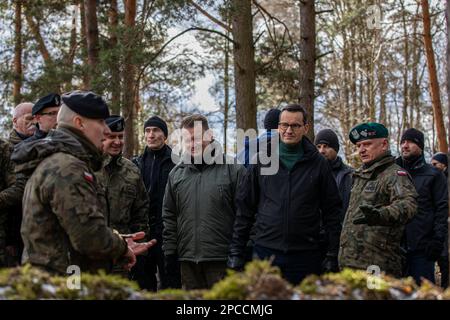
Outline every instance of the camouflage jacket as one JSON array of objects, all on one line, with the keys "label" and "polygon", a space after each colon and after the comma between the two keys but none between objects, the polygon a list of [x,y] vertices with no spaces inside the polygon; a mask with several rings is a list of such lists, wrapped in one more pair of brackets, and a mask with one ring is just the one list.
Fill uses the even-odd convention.
[{"label": "camouflage jacket", "polygon": [[[354,172],[349,207],[345,217],[340,242],[339,263],[341,268],[346,267],[365,269],[372,265],[377,266],[384,272],[396,276],[400,276],[402,269],[402,255],[400,246],[406,223],[416,214],[417,206],[417,194],[410,177],[405,171],[394,162],[394,158],[388,153],[377,161],[367,168],[362,167]],[[364,204],[371,205],[381,210],[382,222],[376,226],[369,226],[365,224],[357,225],[352,222],[363,215],[359,206]]]},{"label": "camouflage jacket", "polygon": [[98,184],[93,172],[100,169],[102,164],[100,152],[78,131],[70,127],[60,126],[57,130],[52,130],[46,138],[30,142],[15,150],[11,159],[16,162],[16,172],[33,172],[25,188],[23,207],[23,218],[21,232],[25,248],[22,262],[27,262],[53,272],[66,273],[68,265],[78,265],[82,271],[94,272],[100,269],[109,269],[112,265],[112,261],[121,257],[126,253],[127,243],[106,224],[107,207],[104,191]]},{"label": "camouflage jacket", "polygon": [[138,168],[129,160],[122,157],[113,157],[107,156],[104,161],[102,170],[96,173],[99,181],[105,187],[108,201],[109,208],[108,225],[113,228],[124,234],[143,231],[149,234],[148,216],[149,206],[147,193]]},{"label": "camouflage jacket", "polygon": [[[0,194],[0,202],[3,202],[6,207],[7,214],[6,231],[6,245],[18,248],[22,248],[22,240],[20,236],[20,229],[22,213],[22,201],[24,188],[28,177],[21,173],[19,174],[14,174],[15,178],[14,184]],[[10,152],[12,153],[15,147],[25,140],[27,137],[20,135],[14,128],[10,133],[9,140]],[[13,161],[11,161],[11,169],[13,173],[15,166]]]},{"label": "camouflage jacket", "polygon": [[6,209],[8,205],[9,198],[14,195],[12,188],[15,182],[14,168],[10,160],[10,146],[6,141],[0,140],[0,267],[4,266],[4,249],[6,245],[6,229],[7,213]]}]

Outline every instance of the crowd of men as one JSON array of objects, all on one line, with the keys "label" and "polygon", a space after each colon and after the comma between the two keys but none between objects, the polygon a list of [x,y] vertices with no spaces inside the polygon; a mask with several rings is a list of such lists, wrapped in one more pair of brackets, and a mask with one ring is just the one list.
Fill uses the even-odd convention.
[{"label": "crowd of men", "polygon": [[[339,155],[340,141],[333,130],[325,129],[317,133],[313,142],[305,136],[311,128],[305,108],[295,104],[267,112],[264,122],[265,132],[256,139],[258,147],[254,153],[249,138],[232,162],[211,133],[207,117],[199,114],[188,115],[181,123],[183,154],[175,154],[167,143],[169,132],[167,123],[158,116],[151,116],[144,124],[145,150],[130,161],[123,156],[125,121],[121,116],[110,114],[107,104],[101,96],[87,91],[74,91],[62,95],[50,94],[33,103],[21,103],[13,110],[13,126],[9,141],[0,141],[0,267],[12,267],[25,263],[59,274],[65,274],[69,266],[76,265],[84,272],[95,272],[102,269],[137,281],[141,288],[154,291],[167,288],[201,289],[210,287],[225,276],[227,268],[242,270],[251,259],[271,259],[290,283],[297,284],[308,275],[335,272],[347,267],[365,270],[378,270],[397,277],[411,276],[419,283],[424,279],[435,282],[435,266],[439,265],[442,287],[449,286],[447,155],[437,152],[428,165],[424,156],[424,133],[414,128],[406,129],[401,136],[401,155],[397,159],[391,155],[388,130],[383,124],[371,122],[357,124],[349,133],[348,138],[356,146],[362,165],[356,170],[345,164]],[[261,147],[279,159],[279,167],[275,174],[264,174],[264,168],[271,165],[260,160]],[[203,155],[208,151],[214,161],[207,161]]]}]

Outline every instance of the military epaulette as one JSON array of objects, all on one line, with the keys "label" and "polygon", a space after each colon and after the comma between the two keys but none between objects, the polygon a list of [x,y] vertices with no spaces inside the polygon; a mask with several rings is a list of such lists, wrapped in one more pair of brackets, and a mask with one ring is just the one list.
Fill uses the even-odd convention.
[{"label": "military epaulette", "polygon": [[408,173],[404,171],[400,170],[398,170],[397,173],[398,176],[408,176]]}]

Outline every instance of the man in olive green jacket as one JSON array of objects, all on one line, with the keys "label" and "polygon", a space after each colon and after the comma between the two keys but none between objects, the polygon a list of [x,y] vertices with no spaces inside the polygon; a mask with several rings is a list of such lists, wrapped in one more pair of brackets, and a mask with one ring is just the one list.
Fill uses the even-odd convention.
[{"label": "man in olive green jacket", "polygon": [[[184,289],[197,289],[208,288],[218,281],[225,275],[228,252],[232,235],[235,212],[234,198],[239,179],[245,169],[241,166],[233,164],[226,164],[227,160],[222,154],[219,144],[213,141],[212,137],[208,135],[209,131],[207,119],[200,115],[193,115],[184,119],[181,126],[183,131],[182,141],[187,151],[182,161],[170,172],[164,199],[162,216],[164,225],[163,238],[163,248],[166,258],[168,273],[172,269],[171,264],[175,265],[177,257],[181,264],[181,281]],[[207,160],[205,150],[216,150],[210,153],[214,158],[214,164]]]}]

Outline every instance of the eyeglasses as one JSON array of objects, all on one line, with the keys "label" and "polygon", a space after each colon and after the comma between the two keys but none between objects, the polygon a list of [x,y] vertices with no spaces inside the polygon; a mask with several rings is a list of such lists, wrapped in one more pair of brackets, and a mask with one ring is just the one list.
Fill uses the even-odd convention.
[{"label": "eyeglasses", "polygon": [[298,130],[304,126],[303,124],[293,123],[295,124],[290,124],[283,122],[282,122],[278,124],[278,125],[281,130],[286,131],[290,126],[293,131],[297,131]]},{"label": "eyeglasses", "polygon": [[40,113],[40,115],[44,115],[55,116],[58,114],[58,111],[51,111],[53,112],[44,113]]}]

